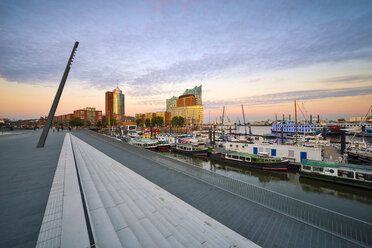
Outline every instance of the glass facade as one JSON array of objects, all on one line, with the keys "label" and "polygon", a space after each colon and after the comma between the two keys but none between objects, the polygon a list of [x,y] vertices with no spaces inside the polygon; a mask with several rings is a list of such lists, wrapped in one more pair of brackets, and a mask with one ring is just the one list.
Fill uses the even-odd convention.
[{"label": "glass facade", "polygon": [[119,88],[117,88],[113,90],[113,113],[115,116],[120,115],[124,115],[125,113],[124,96]]}]

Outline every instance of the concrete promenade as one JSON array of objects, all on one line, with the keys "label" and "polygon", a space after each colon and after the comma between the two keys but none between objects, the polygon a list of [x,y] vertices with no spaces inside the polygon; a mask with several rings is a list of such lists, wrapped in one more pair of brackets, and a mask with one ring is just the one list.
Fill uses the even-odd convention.
[{"label": "concrete promenade", "polygon": [[24,130],[24,131],[17,130],[6,135],[0,136],[0,247],[35,247],[51,186],[62,145],[65,133],[50,132],[44,149],[37,149],[36,147],[41,131]]}]

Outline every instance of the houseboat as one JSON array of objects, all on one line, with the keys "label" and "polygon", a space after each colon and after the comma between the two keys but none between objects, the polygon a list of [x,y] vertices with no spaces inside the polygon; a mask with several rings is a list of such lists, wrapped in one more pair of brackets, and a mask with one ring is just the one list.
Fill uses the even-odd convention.
[{"label": "houseboat", "polygon": [[253,167],[261,169],[270,170],[283,171],[287,171],[289,160],[284,160],[280,158],[275,158],[271,157],[264,153],[256,154],[252,154],[222,150],[220,151],[213,151],[208,154],[213,159],[221,161]]},{"label": "houseboat", "polygon": [[135,146],[150,150],[155,151],[158,145],[158,142],[156,140],[146,139],[133,139],[129,141],[130,144]]},{"label": "houseboat", "polygon": [[301,176],[316,179],[338,183],[348,185],[360,187],[370,189],[372,189],[372,167],[368,166],[350,164],[336,163],[327,163],[323,161],[319,161],[309,160],[303,160],[303,161],[299,172]]},{"label": "houseboat", "polygon": [[157,143],[157,150],[160,151],[168,151],[170,149],[170,145],[168,141],[162,140],[158,140]]},{"label": "houseboat", "polygon": [[225,150],[246,153],[252,154],[267,153],[269,156],[281,158],[285,160],[288,160],[292,163],[298,164],[298,169],[303,159],[323,160],[323,149],[321,146],[317,147],[312,147],[293,145],[287,145],[273,144],[261,142],[262,143],[256,142],[245,143],[239,142],[226,142],[222,143],[219,143],[219,147]]},{"label": "houseboat", "polygon": [[351,149],[347,150],[347,152],[348,158],[353,159],[355,159],[360,161],[363,163],[371,164],[372,166],[372,148],[368,148],[364,149],[360,148],[353,148],[355,149]]},{"label": "houseboat", "polygon": [[204,146],[206,145],[201,144],[183,143],[177,143],[173,145],[170,147],[171,151],[182,153],[189,154],[197,156],[208,156],[208,148]]}]

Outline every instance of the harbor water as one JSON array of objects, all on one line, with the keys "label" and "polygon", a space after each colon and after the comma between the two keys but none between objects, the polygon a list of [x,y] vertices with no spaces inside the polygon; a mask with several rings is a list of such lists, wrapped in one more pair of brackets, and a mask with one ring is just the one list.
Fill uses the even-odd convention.
[{"label": "harbor water", "polygon": [[[369,190],[310,179],[300,177],[298,173],[292,172],[278,172],[266,171],[213,160],[171,152],[161,152],[165,155],[191,164],[202,168],[206,170],[211,170],[217,173],[255,185],[270,190],[322,207],[362,220],[367,222],[372,223],[372,192]],[[252,127],[253,134],[265,134],[270,132],[270,127]]]}]

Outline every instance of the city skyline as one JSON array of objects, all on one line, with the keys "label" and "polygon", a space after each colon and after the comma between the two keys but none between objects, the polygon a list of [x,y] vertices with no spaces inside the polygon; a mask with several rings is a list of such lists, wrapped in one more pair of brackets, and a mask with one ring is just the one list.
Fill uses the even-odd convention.
[{"label": "city skyline", "polygon": [[222,115],[222,107],[226,105],[226,111],[231,120],[241,119],[241,104],[244,104],[247,121],[270,119],[294,112],[293,100],[298,100],[309,114],[320,114],[321,118],[335,119],[339,117],[364,116],[372,102],[372,32],[370,28],[372,21],[372,4],[368,2],[342,1],[319,2],[265,1],[207,2],[179,1],[111,1],[105,4],[97,1],[68,2],[2,1],[0,5],[0,64],[0,117],[21,119],[34,118],[47,115],[62,75],[65,64],[74,41],[78,40],[80,44],[57,110],[56,115],[69,113],[73,110],[87,106],[105,109],[105,91],[115,88],[118,79],[126,99],[126,114],[131,115],[142,112],[165,111],[166,99],[182,93],[179,89],[192,88],[196,85],[203,85],[204,123],[212,121]]}]

